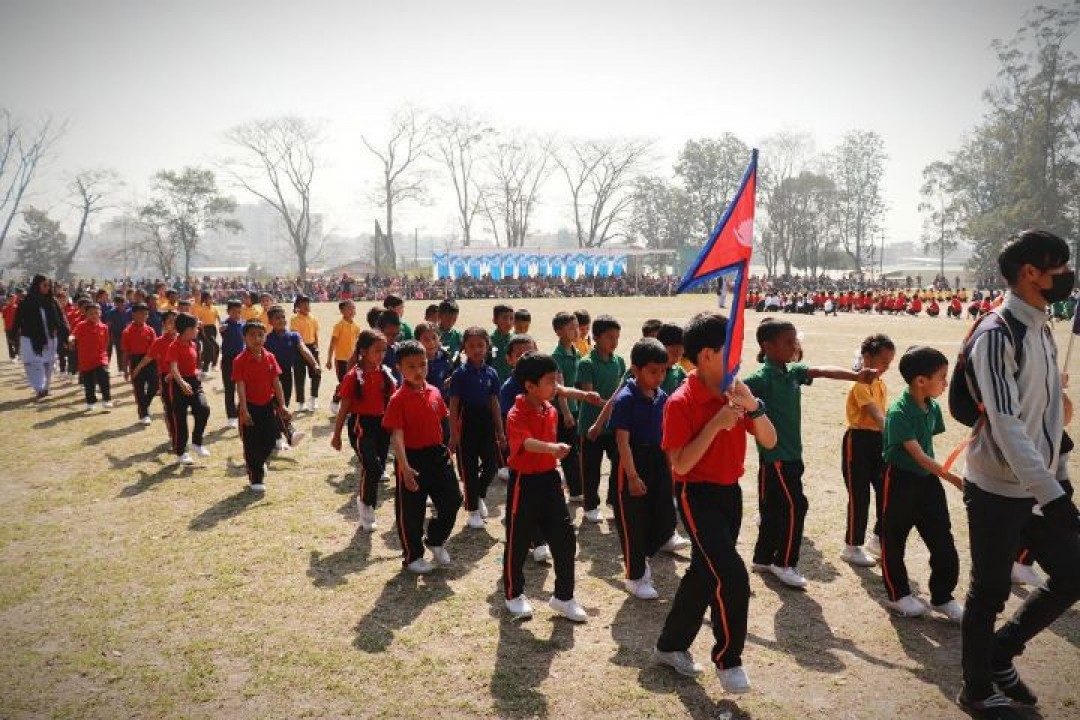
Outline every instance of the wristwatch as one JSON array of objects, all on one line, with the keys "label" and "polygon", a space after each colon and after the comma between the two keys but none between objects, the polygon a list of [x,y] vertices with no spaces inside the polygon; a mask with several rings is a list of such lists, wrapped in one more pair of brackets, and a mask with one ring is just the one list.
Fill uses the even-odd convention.
[{"label": "wristwatch", "polygon": [[756,409],[752,411],[748,412],[747,416],[751,419],[756,419],[765,415],[766,413],[766,406],[764,401],[759,398],[757,400],[758,405]]}]

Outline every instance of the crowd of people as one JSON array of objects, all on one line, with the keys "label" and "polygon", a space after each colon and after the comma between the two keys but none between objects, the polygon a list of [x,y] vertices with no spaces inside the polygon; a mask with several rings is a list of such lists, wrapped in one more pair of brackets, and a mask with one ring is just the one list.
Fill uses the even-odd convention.
[{"label": "crowd of people", "polygon": [[[649,319],[622,356],[628,331],[615,317],[566,308],[546,320],[559,340],[548,353],[530,335],[532,315],[505,302],[493,304],[492,327],[457,328],[459,309],[453,296],[431,301],[440,284],[424,285],[424,319],[411,326],[405,319],[407,298],[381,286],[381,299],[357,322],[357,294],[342,299],[326,345],[305,287],[192,285],[71,296],[40,275],[2,310],[11,358],[22,362],[37,401],[46,402],[55,369],[82,381],[87,411],[111,408],[110,363],[134,386],[136,423],[153,424],[152,399],[161,397],[166,435],[180,464],[211,455],[203,437],[211,412],[204,385],[221,372],[227,425],[238,428],[251,492],[266,493],[268,457],[301,442],[291,412],[318,412],[322,370],[334,371],[332,448],[342,450],[345,438],[362,463],[356,498],[362,530],[373,532],[386,468],[393,464],[394,519],[405,572],[428,575],[454,562],[446,546],[464,509],[464,533],[488,527],[487,493],[495,481],[508,485],[502,577],[505,607],[515,618],[533,615],[522,568],[529,559],[554,565],[553,612],[578,623],[588,619],[575,591],[576,535],[568,505],[581,504],[584,523],[604,523],[604,505],[612,508],[628,593],[646,602],[659,597],[650,561],[657,553],[690,550],[690,560],[656,640],[655,661],[689,677],[704,671],[689,650],[710,607],[715,644],[710,659],[726,692],[750,690],[744,655],[750,597],[749,574],[737,548],[743,513],[741,478],[751,436],[760,459],[757,537],[749,567],[799,591],[810,585],[798,569],[808,504],[802,485],[804,463],[800,389],[818,379],[849,382],[846,432],[839,448],[848,502],[816,512],[845,514],[841,559],[860,568],[880,566],[883,605],[904,618],[933,614],[961,625],[963,689],[957,701],[978,718],[1015,718],[1014,704],[1035,705],[1036,698],[1013,664],[1027,642],[1080,599],[1080,520],[1067,473],[1071,411],[1046,325],[1051,308],[1074,297],[1068,245],[1049,233],[1027,232],[1007,243],[998,262],[1009,293],[979,299],[979,323],[967,337],[957,368],[937,349],[918,345],[901,352],[887,334],[875,333],[861,343],[855,369],[804,365],[797,326],[783,314],[766,317],[755,328],[760,366],[730,383],[724,352],[729,320],[717,312],[701,312],[684,324]],[[934,437],[946,429],[939,399],[951,384],[950,412],[974,430],[964,478],[936,459]],[[965,493],[972,571],[965,604],[958,599],[959,559],[942,480]],[[929,603],[912,592],[904,550],[914,528],[930,551]],[[810,298],[825,311],[877,312],[866,291],[826,291]],[[1012,619],[994,632],[1012,581],[1029,583],[1033,589]],[[906,386],[891,403],[882,376],[895,361]],[[752,303],[775,313],[769,289],[757,288]],[[1029,565],[1034,560],[1050,575],[1045,582]],[[909,304],[924,297],[889,291]],[[224,319],[214,305],[226,294]]]}]

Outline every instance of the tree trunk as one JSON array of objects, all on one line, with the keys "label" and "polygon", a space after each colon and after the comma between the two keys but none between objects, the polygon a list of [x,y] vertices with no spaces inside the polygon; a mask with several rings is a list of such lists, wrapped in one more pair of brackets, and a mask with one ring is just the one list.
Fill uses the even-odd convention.
[{"label": "tree trunk", "polygon": [[393,238],[393,202],[391,198],[390,189],[388,185],[387,189],[386,216],[386,233],[384,237],[386,256],[385,263],[390,274],[396,273],[396,253]]}]

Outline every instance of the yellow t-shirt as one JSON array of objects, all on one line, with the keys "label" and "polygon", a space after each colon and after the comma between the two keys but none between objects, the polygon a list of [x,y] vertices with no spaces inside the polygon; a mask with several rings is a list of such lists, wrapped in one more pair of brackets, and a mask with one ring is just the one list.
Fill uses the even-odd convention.
[{"label": "yellow t-shirt", "polygon": [[259,305],[253,305],[249,306],[241,306],[241,319],[246,322],[246,321],[260,318],[262,311],[262,307]]},{"label": "yellow t-shirt", "polygon": [[584,357],[588,355],[592,347],[592,343],[590,338],[586,337],[584,338],[580,338],[574,341],[573,344],[580,357]]},{"label": "yellow t-shirt", "polygon": [[680,359],[680,366],[688,373],[689,373],[696,369],[696,365],[685,356]]},{"label": "yellow t-shirt", "polygon": [[854,383],[849,391],[846,402],[846,414],[849,429],[855,429],[881,431],[867,410],[868,406],[876,405],[884,416],[886,409],[887,389],[883,380],[878,378],[869,384],[858,382]]},{"label": "yellow t-shirt", "polygon": [[220,321],[220,315],[216,308],[212,305],[208,306],[199,304],[194,306],[192,311],[195,316],[204,326],[213,325],[217,325]]},{"label": "yellow t-shirt", "polygon": [[319,329],[318,320],[309,314],[305,315],[301,313],[293,314],[290,323],[290,330],[298,332],[306,345],[310,345],[317,344]]},{"label": "yellow t-shirt", "polygon": [[360,327],[355,321],[342,319],[332,328],[331,349],[335,360],[347,361],[353,353],[361,331]]}]

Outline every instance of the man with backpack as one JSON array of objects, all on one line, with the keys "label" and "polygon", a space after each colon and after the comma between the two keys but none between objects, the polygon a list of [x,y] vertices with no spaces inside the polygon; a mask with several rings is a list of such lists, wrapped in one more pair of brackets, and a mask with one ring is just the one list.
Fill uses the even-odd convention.
[{"label": "man with backpack", "polygon": [[[963,686],[957,702],[974,717],[1004,720],[1022,717],[1011,704],[1034,705],[1038,699],[1020,678],[1013,663],[1029,641],[1080,599],[1080,516],[1072,499],[1065,458],[1070,442],[1064,434],[1065,402],[1055,343],[1047,322],[1047,306],[1070,296],[1074,285],[1068,245],[1061,239],[1046,231],[1026,231],[1008,241],[997,259],[1010,291],[1001,306],[980,320],[964,344],[949,406],[957,420],[974,427],[967,458],[964,488],[971,547],[971,578],[962,625]],[[1011,591],[1011,566],[1019,550],[1026,545],[1050,576],[1045,588],[1035,588],[1014,616],[994,633],[995,622]]]}]

